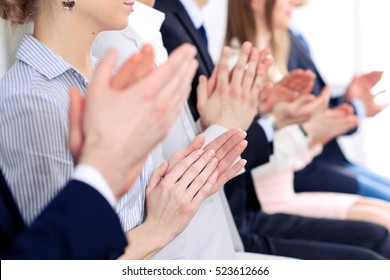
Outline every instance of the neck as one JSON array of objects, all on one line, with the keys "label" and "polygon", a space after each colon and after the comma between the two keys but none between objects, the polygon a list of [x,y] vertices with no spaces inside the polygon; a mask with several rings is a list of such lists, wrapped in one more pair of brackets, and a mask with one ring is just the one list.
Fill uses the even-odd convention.
[{"label": "neck", "polygon": [[88,79],[90,79],[92,75],[93,69],[91,53],[92,44],[97,35],[97,31],[90,28],[86,25],[80,25],[76,23],[83,22],[76,19],[77,15],[67,12],[53,18],[43,13],[36,18],[34,25],[34,31],[33,36],[38,40],[53,50],[65,60],[79,71]]},{"label": "neck", "polygon": [[194,0],[194,1],[199,8],[200,9],[202,9],[208,2],[208,0]]},{"label": "neck", "polygon": [[260,49],[268,48],[270,47],[271,39],[271,33],[267,27],[266,22],[258,17],[256,17],[256,19],[255,23],[257,32],[256,36],[257,38],[256,47]]}]

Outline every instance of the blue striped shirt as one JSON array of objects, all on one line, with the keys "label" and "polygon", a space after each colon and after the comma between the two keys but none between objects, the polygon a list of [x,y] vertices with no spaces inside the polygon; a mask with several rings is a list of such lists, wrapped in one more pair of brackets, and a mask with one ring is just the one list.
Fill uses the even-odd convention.
[{"label": "blue striped shirt", "polygon": [[[68,127],[69,129],[68,116],[69,97],[68,90],[70,86],[76,86],[84,93],[89,82],[83,75],[52,50],[31,36],[25,36],[17,53],[17,61],[6,74],[0,82],[0,165],[9,184],[12,193],[26,223],[30,224],[65,184],[72,174],[74,163],[67,145]],[[149,179],[150,168],[145,168],[141,176],[127,195],[133,197],[131,206],[133,217],[129,217],[130,223],[133,227],[143,221],[144,209],[145,187]],[[145,167],[151,164],[149,160]]]}]

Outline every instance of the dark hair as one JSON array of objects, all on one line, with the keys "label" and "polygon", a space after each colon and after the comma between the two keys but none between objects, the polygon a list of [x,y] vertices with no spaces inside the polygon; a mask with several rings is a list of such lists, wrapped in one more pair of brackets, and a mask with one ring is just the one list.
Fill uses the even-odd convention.
[{"label": "dark hair", "polygon": [[[238,39],[240,45],[247,41],[252,43],[256,46],[258,42],[255,17],[250,4],[250,0],[229,0],[228,7],[228,12],[227,27],[225,39],[225,44],[229,45],[234,38]],[[287,71],[287,60],[290,47],[289,43],[288,32],[287,30],[275,30],[273,23],[273,11],[277,0],[266,0],[265,7],[265,13],[264,15],[267,28],[271,34],[271,39],[268,46],[273,53],[274,61],[285,74]]]},{"label": "dark hair", "polygon": [[228,0],[228,11],[227,28],[225,38],[225,44],[229,45],[232,39],[237,38],[240,44],[244,43],[245,41],[256,42],[256,29],[255,20],[250,5],[249,0]]},{"label": "dark hair", "polygon": [[33,16],[35,12],[35,4],[36,0],[2,0],[0,3],[0,16],[11,23],[16,24],[22,24],[34,19]]}]

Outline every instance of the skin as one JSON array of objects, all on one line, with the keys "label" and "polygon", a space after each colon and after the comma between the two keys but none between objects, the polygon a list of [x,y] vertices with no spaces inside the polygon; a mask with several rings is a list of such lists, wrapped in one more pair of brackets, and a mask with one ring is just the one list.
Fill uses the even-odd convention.
[{"label": "skin", "polygon": [[[132,141],[126,143],[125,147],[116,144],[113,150],[112,141],[103,142],[97,151],[105,151],[109,148],[118,158],[123,154],[130,154],[138,159],[126,169],[125,166],[113,173],[108,173],[107,179],[110,184],[115,184],[116,188],[115,194],[118,199],[132,184],[142,168],[148,151],[145,146],[150,147],[158,143],[150,143],[149,139],[160,140],[175,118],[188,96],[188,88],[198,65],[193,58],[195,54],[193,47],[184,46],[169,57],[168,61],[156,70],[152,65],[154,58],[150,47],[146,46],[139,54],[125,62],[114,77],[108,78],[101,75],[93,80],[95,84],[106,82],[102,85],[94,87],[95,90],[111,91],[112,95],[102,95],[95,100],[110,106],[104,106],[108,109],[123,102],[115,92],[131,87],[136,87],[132,95],[134,99],[125,112],[113,114],[103,120],[99,115],[95,116],[95,123],[106,124],[103,130],[84,136],[83,130],[90,127],[82,124],[90,121],[82,117],[84,112],[89,110],[77,89],[71,89],[72,103],[70,115],[71,127],[71,137],[69,141],[73,155],[83,163],[94,163],[98,170],[104,172],[113,164],[113,160],[103,160],[105,153],[93,153],[82,146],[93,147],[99,137],[106,132],[116,138],[122,137],[122,132],[114,126],[108,124],[128,122],[135,125],[131,135],[143,135],[143,138],[132,137]],[[164,162],[153,174],[147,189],[146,217],[145,222],[136,228],[127,232],[126,236],[130,244],[122,258],[129,259],[145,259],[151,257],[173,239],[185,228],[204,200],[219,190],[221,186],[238,173],[245,166],[245,159],[234,163],[246,146],[245,133],[237,129],[233,129],[220,136],[207,146],[202,148],[205,140],[203,135],[198,136],[183,150],[178,153],[168,162]],[[122,20],[130,14],[131,10],[126,7],[129,12],[122,16],[122,6],[117,10],[106,7],[104,2],[101,7],[96,7],[96,12],[103,21],[89,19],[85,21],[95,23],[89,28],[85,28],[84,36],[91,36],[91,30],[119,29],[123,27]],[[106,63],[104,75],[109,76],[112,72],[112,58]],[[106,23],[104,18],[117,15],[116,24]],[[173,77],[162,83],[158,83],[158,75]],[[63,52],[82,67],[84,61],[78,61],[66,51]],[[79,12],[87,17],[88,9],[82,7]],[[140,118],[128,118],[124,118],[125,114],[138,115]],[[123,152],[127,147],[137,147],[136,151]],[[80,156],[77,151],[83,151]],[[140,142],[134,143],[138,138]]]},{"label": "skin", "polygon": [[[126,28],[129,14],[133,11],[133,0],[94,0],[78,1],[74,10],[66,12],[61,3],[56,1],[41,0],[47,2],[37,12],[33,36],[53,50],[87,77],[91,82],[84,101],[77,89],[71,88],[71,128],[69,141],[73,155],[82,163],[90,164],[100,171],[111,187],[117,199],[129,189],[142,167],[147,154],[164,136],[188,97],[189,88],[198,65],[194,57],[196,52],[193,47],[185,45],[170,56],[167,62],[157,69],[151,68],[150,64],[155,58],[145,50],[139,57],[125,63],[115,76],[112,75],[116,57],[115,52],[110,51],[94,73],[91,55],[92,43],[99,32],[107,30],[117,30]],[[209,147],[202,149],[205,136],[199,136],[178,156],[168,163],[166,162],[154,173],[148,186],[147,201],[156,201],[146,205],[148,214],[144,223],[135,229],[128,232],[127,237],[130,245],[126,251],[126,258],[148,258],[164,246],[184,229],[204,199],[218,191],[222,184],[234,176],[245,164],[244,159],[232,165],[234,161],[246,147],[245,133],[239,130],[231,130],[216,139]],[[121,104],[127,104],[126,110],[119,110]],[[165,221],[163,228],[159,221]],[[132,129],[123,130],[124,126]],[[132,68],[133,63],[139,67]]]},{"label": "skin", "polygon": [[194,0],[194,1],[201,10],[209,1],[210,0]]},{"label": "skin", "polygon": [[150,7],[153,7],[155,3],[155,0],[137,0],[137,1],[142,3]]}]

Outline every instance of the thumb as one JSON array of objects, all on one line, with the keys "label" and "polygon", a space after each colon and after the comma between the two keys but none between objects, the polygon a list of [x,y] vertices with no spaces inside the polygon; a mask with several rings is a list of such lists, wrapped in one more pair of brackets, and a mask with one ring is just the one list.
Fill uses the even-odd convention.
[{"label": "thumb", "polygon": [[259,98],[258,102],[260,103],[263,102],[268,99],[268,98],[271,94],[274,87],[275,86],[271,83],[269,82],[264,85],[259,94]]},{"label": "thumb", "polygon": [[91,82],[89,88],[91,89],[92,87],[92,90],[87,91],[87,97],[88,95],[89,94],[102,93],[105,91],[99,90],[93,90],[93,89],[102,87],[106,87],[110,85],[112,77],[113,70],[115,65],[118,54],[117,50],[113,49],[109,49],[101,60],[97,67],[91,80]]},{"label": "thumb", "polygon": [[147,193],[149,193],[153,191],[160,182],[164,176],[168,168],[168,162],[164,160],[162,164],[156,169],[154,171],[151,177],[149,184],[147,188]]},{"label": "thumb", "polygon": [[323,101],[323,105],[324,109],[328,107],[329,105],[330,97],[330,93],[331,91],[329,86],[327,86],[329,85],[325,86],[321,92],[320,97]]},{"label": "thumb", "polygon": [[197,107],[198,111],[202,111],[207,102],[208,98],[207,80],[205,76],[203,76],[203,75],[199,77],[199,83],[197,89],[197,99],[198,99],[197,103]]}]

